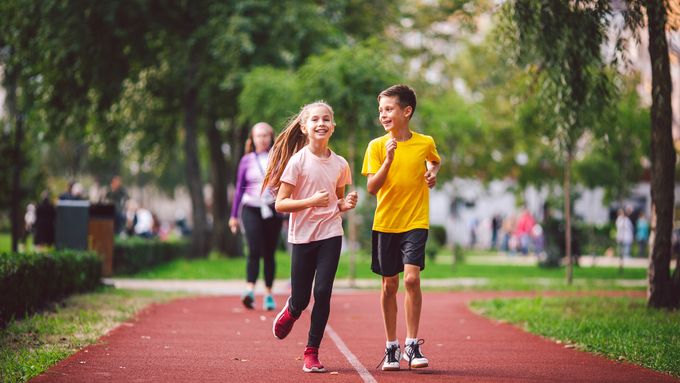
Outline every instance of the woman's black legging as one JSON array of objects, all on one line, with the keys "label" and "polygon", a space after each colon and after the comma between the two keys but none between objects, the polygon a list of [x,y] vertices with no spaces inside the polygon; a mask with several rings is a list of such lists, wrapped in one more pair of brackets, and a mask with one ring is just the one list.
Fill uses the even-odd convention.
[{"label": "woman's black legging", "polygon": [[264,259],[264,279],[266,287],[271,288],[273,284],[275,273],[275,261],[274,256],[282,224],[282,220],[277,214],[267,219],[262,218],[259,207],[252,207],[244,205],[242,209],[241,217],[243,224],[248,247],[247,270],[247,282],[251,283],[255,283],[259,274],[260,259]]},{"label": "woman's black legging", "polygon": [[320,345],[330,313],[330,302],[334,280],[338,266],[342,241],[342,237],[338,236],[304,244],[293,244],[291,264],[291,295],[289,306],[293,315],[297,317],[306,309],[310,301],[312,285],[314,281],[314,305],[312,310],[310,327],[307,346],[316,347]]}]

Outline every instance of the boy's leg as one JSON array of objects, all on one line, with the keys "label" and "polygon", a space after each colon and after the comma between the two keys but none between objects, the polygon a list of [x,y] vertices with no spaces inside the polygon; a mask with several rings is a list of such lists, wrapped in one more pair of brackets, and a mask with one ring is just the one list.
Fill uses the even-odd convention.
[{"label": "boy's leg", "polygon": [[389,277],[383,276],[382,278],[381,305],[385,331],[386,339],[388,341],[392,341],[397,340],[396,326],[398,309],[396,296],[399,284],[399,274]]},{"label": "boy's leg", "polygon": [[381,295],[380,299],[384,325],[386,338],[388,342],[397,340],[396,328],[397,314],[397,305],[396,296],[399,285],[399,274],[404,270],[402,260],[400,246],[401,233],[387,233],[372,231],[372,263],[371,268],[373,272],[382,276],[382,280]]},{"label": "boy's leg", "polygon": [[404,301],[406,321],[407,338],[417,338],[422,304],[422,294],[420,284],[420,267],[406,263],[404,266],[404,283],[406,292]]},{"label": "boy's leg", "polygon": [[404,284],[406,292],[404,302],[407,330],[407,338],[413,339],[417,338],[422,304],[422,295],[420,283],[420,272],[425,268],[425,247],[428,235],[428,230],[424,229],[416,229],[408,231],[404,234],[401,240],[401,250],[403,255],[404,271]]},{"label": "boy's leg", "polygon": [[316,274],[314,286],[314,303],[311,316],[311,323],[308,338],[307,346],[319,348],[330,313],[330,306],[333,284],[337,270],[339,261],[342,242],[342,237],[338,236],[320,241],[320,245],[318,249],[317,257]]}]

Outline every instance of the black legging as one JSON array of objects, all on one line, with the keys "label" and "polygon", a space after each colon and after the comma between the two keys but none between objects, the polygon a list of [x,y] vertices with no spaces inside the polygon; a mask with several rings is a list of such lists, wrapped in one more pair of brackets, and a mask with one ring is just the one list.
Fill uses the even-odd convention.
[{"label": "black legging", "polygon": [[273,284],[275,273],[275,263],[274,256],[282,224],[281,218],[277,214],[267,219],[262,219],[259,207],[252,207],[244,205],[242,209],[241,217],[243,224],[248,245],[247,274],[247,282],[251,283],[255,283],[259,274],[260,259],[264,259],[264,279],[266,287],[271,288]]},{"label": "black legging", "polygon": [[330,313],[330,302],[334,280],[338,266],[342,241],[342,237],[339,236],[303,244],[293,244],[291,264],[291,296],[289,304],[292,314],[297,317],[309,304],[313,281],[314,283],[314,304],[311,316],[311,324],[308,336],[307,346],[316,347],[320,345]]}]

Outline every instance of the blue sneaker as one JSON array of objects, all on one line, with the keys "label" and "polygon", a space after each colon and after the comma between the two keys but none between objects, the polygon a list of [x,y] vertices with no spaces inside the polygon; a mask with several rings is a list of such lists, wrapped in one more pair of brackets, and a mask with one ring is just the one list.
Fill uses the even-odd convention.
[{"label": "blue sneaker", "polygon": [[253,309],[254,307],[254,295],[253,291],[246,291],[241,295],[241,300],[244,306],[249,309]]},{"label": "blue sneaker", "polygon": [[264,300],[263,305],[263,309],[268,311],[272,311],[276,309],[276,304],[272,295],[267,295]]}]

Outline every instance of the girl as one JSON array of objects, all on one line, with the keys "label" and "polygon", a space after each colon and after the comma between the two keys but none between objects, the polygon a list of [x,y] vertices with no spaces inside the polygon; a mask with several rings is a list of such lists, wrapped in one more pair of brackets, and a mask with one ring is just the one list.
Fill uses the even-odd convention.
[{"label": "girl", "polygon": [[351,184],[351,173],[347,161],[328,148],[328,142],[335,128],[332,107],[321,101],[304,106],[298,115],[292,119],[277,139],[272,150],[270,161],[263,184],[278,190],[275,206],[277,212],[291,212],[288,239],[292,246],[291,273],[291,295],[273,322],[273,332],[276,338],[283,339],[289,334],[294,323],[309,304],[312,287],[314,281],[314,302],[308,339],[304,354],[303,372],[326,372],[318,357],[318,351],[329,315],[332,288],[339,260],[343,231],[340,213],[355,208],[357,200],[357,192],[351,192],[344,198],[345,185]]},{"label": "girl", "polygon": [[235,194],[233,202],[229,224],[232,233],[236,233],[241,222],[244,229],[249,251],[246,270],[247,282],[247,287],[241,297],[242,302],[247,309],[254,309],[254,294],[255,284],[259,273],[260,259],[264,260],[264,277],[266,294],[263,303],[263,310],[274,310],[276,306],[272,293],[272,289],[275,272],[275,260],[274,256],[282,224],[281,217],[273,212],[274,197],[267,189],[264,193],[260,193],[267,163],[269,150],[273,141],[274,133],[272,127],[264,122],[259,122],[252,127],[245,149],[245,155],[241,158],[238,169]]}]

